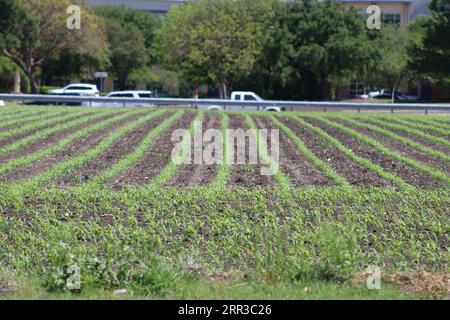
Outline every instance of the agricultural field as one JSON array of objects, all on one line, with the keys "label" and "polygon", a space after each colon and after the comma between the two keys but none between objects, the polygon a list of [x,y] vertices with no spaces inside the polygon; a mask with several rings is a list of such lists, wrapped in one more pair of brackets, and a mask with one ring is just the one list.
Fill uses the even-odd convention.
[{"label": "agricultural field", "polygon": [[[68,107],[10,107],[0,107],[0,298],[45,297],[169,298],[269,298],[273,299],[356,298],[449,298],[450,164],[450,116],[337,113],[287,113],[218,112],[177,109],[123,109]],[[201,121],[201,132],[216,128],[225,138],[229,129],[279,129],[279,162],[275,163],[261,139],[257,139],[257,152],[263,164],[187,164],[173,161],[173,132],[179,128],[194,134],[196,121]],[[383,283],[381,290],[367,290],[364,271],[370,266],[381,268]],[[226,155],[233,151],[228,139],[218,142]],[[273,169],[279,166],[273,175],[261,175],[263,165]],[[182,139],[181,150],[189,150],[189,139]],[[204,140],[192,153],[208,148]],[[122,296],[114,294],[119,289],[126,293]]]}]

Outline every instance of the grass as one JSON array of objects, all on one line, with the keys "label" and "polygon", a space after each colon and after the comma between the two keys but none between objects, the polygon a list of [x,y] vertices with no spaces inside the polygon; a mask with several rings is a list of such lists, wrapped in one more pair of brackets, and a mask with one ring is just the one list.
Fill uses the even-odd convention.
[{"label": "grass", "polygon": [[41,287],[39,279],[22,279],[15,280],[16,286],[15,290],[8,294],[0,295],[0,299],[3,298],[13,300],[21,299],[32,300],[71,300],[75,299],[90,300],[98,300],[160,299],[191,300],[246,300],[250,298],[257,300],[312,300],[316,299],[347,300],[417,300],[430,298],[427,294],[404,292],[397,288],[392,284],[383,284],[381,290],[370,290],[363,284],[335,284],[327,282],[307,281],[294,283],[276,284],[246,281],[247,282],[231,281],[206,281],[193,278],[188,278],[178,281],[174,289],[162,297],[157,295],[143,296],[136,295],[133,291],[128,290],[124,293],[116,293],[112,290],[89,289],[78,294],[74,294],[66,292],[49,292]]},{"label": "grass", "polygon": [[[363,282],[354,280],[369,266],[376,265],[386,274],[427,270],[433,273],[448,273],[450,256],[448,252],[450,188],[427,190],[413,187],[347,148],[338,139],[294,114],[233,113],[245,120],[248,127],[255,129],[254,117],[265,116],[291,140],[308,161],[324,172],[337,185],[293,188],[282,171],[275,178],[279,187],[230,188],[228,181],[234,167],[228,163],[218,166],[213,184],[192,188],[166,188],[166,183],[182,166],[170,161],[153,180],[144,186],[114,190],[107,188],[107,182],[140,159],[160,136],[189,111],[144,110],[138,109],[119,114],[66,137],[53,145],[17,162],[15,167],[30,164],[49,154],[65,150],[68,143],[117,121],[139,114],[138,118],[122,125],[101,139],[95,147],[77,156],[65,159],[29,180],[12,183],[0,183],[0,244],[0,292],[0,299],[309,299],[440,299],[449,297],[444,291],[409,293],[395,283],[383,282],[381,290],[368,290]],[[314,154],[294,132],[280,120],[287,115],[350,158],[393,183],[394,188],[354,187]],[[124,136],[158,116],[164,116],[163,120],[152,129],[136,147],[99,174],[91,182],[64,189],[54,188],[50,182],[95,158]],[[392,155],[390,150],[378,142],[330,120],[314,114],[308,114],[373,146],[380,152]],[[220,112],[220,131],[225,134],[229,124],[229,113]],[[383,129],[373,129],[417,149],[422,147],[392,135]],[[81,280],[79,289],[68,289],[67,284],[73,278]],[[396,154],[396,158],[416,166],[414,160]],[[206,112],[196,111],[194,120],[202,120]],[[7,173],[11,164],[0,164],[0,172]],[[260,144],[259,152],[262,157],[270,158]],[[430,179],[443,179],[435,169]],[[377,116],[366,116],[362,119],[379,121]],[[441,154],[428,151],[430,155],[443,159]],[[127,289],[125,294],[113,293],[118,289]],[[192,133],[194,129],[193,121],[187,129]],[[224,138],[225,154],[230,151]],[[105,114],[116,111],[104,109]],[[181,150],[187,151],[187,142]]]}]

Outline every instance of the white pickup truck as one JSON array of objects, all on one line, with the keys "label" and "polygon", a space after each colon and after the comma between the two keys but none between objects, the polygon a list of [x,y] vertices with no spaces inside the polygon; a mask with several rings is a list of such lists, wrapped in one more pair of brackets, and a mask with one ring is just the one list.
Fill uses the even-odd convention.
[{"label": "white pickup truck", "polygon": [[[199,108],[211,110],[247,110],[254,111],[258,110],[263,111],[280,112],[281,108],[277,106],[263,106],[259,107],[256,105],[252,106],[236,105],[232,106],[210,105],[205,106],[199,106]],[[231,101],[265,101],[259,96],[253,92],[245,91],[234,91],[231,95]]]}]

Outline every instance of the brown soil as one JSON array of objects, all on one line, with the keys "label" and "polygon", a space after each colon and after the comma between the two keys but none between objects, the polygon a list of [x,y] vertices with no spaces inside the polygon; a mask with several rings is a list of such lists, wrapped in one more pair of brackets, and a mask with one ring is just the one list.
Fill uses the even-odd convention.
[{"label": "brown soil", "polygon": [[[308,161],[298,149],[294,142],[287,137],[284,133],[280,131],[280,170],[289,177],[291,184],[296,187],[301,186],[327,186],[335,184],[328,178],[327,178],[323,172]],[[278,128],[269,119],[262,117],[252,117],[259,128],[276,129]]]},{"label": "brown soil", "polygon": [[120,120],[113,124],[98,131],[90,133],[90,134],[79,139],[69,144],[65,149],[54,154],[49,155],[27,166],[17,168],[1,176],[0,181],[7,182],[15,182],[30,179],[47,170],[51,169],[56,164],[65,160],[78,156],[91,149],[96,147],[108,134],[138,118],[140,114],[135,114],[127,118]]},{"label": "brown soil", "polygon": [[[167,184],[167,186],[172,187],[185,187],[190,188],[198,186],[207,185],[211,183],[214,179],[216,175],[217,165],[195,164],[188,165],[183,165]],[[205,118],[202,124],[202,129],[203,135],[207,129],[216,129],[220,130],[220,120],[219,116],[209,116]],[[194,152],[192,143],[191,155],[193,160],[193,152]]]},{"label": "brown soil", "polygon": [[[248,148],[249,141],[246,137],[245,158],[246,165],[236,164],[231,164],[232,173],[230,179],[229,184],[234,187],[242,187],[246,188],[261,187],[265,187],[276,186],[276,182],[274,180],[272,176],[266,176],[261,174],[261,164],[248,165],[249,159],[249,146]],[[229,129],[242,129],[246,130],[248,128],[243,118],[236,116],[229,116]],[[236,161],[237,149],[237,143],[235,143],[234,153]]]},{"label": "brown soil", "polygon": [[114,189],[119,189],[125,186],[136,186],[143,185],[149,182],[161,172],[171,160],[171,154],[175,143],[171,141],[171,137],[174,130],[182,128],[188,128],[193,119],[195,114],[191,112],[186,112],[181,118],[176,121],[156,139],[141,159],[131,166],[126,169],[115,177],[108,185]]},{"label": "brown soil", "polygon": [[409,128],[418,130],[423,132],[424,133],[428,134],[441,138],[448,140],[449,140],[449,137],[448,136],[422,127],[414,122],[414,120],[411,120],[409,125],[406,125],[403,123],[398,122],[397,119],[389,119],[388,122],[392,124],[397,124],[409,127]]},{"label": "brown soil", "polygon": [[332,119],[332,121],[339,123],[343,125],[370,137],[380,142],[390,149],[398,152],[406,156],[417,160],[427,165],[436,167],[450,175],[450,166],[442,160],[437,159],[432,156],[418,151],[400,142],[394,140],[388,137],[370,130],[358,127],[352,124],[347,121],[338,119]]},{"label": "brown soil", "polygon": [[170,113],[165,113],[157,117],[151,119],[143,125],[133,130],[115,142],[97,157],[84,164],[80,167],[73,171],[57,178],[54,184],[60,188],[71,186],[81,183],[87,182],[104,170],[111,167],[125,156],[134,150],[139,144],[148,134],[153,129],[160,124]]},{"label": "brown soil", "polygon": [[[9,126],[0,127],[0,132],[12,130],[16,129],[29,124],[33,121],[37,121],[35,120],[31,120],[25,119],[24,121],[20,121],[20,118],[27,117],[29,117],[26,115],[22,115],[22,117],[18,117],[18,119],[13,119],[19,121],[17,124],[7,125]],[[30,117],[35,117],[40,115],[44,115],[43,116],[41,120],[49,119],[56,115],[49,113],[46,111],[42,111],[35,114],[30,115]],[[67,114],[67,113],[68,112],[64,113]]]},{"label": "brown soil", "polygon": [[41,127],[16,135],[11,136],[3,139],[0,139],[0,147],[2,147],[15,142],[26,137],[33,135],[39,132],[63,123],[79,119],[94,114],[94,112],[90,113],[81,115],[78,114],[65,120],[59,121],[55,121],[54,123]]},{"label": "brown soil", "polygon": [[361,121],[366,123],[372,125],[383,128],[403,137],[408,138],[414,141],[422,144],[426,146],[445,153],[449,154],[450,152],[450,148],[444,146],[438,143],[419,137],[410,134],[396,129],[386,128],[381,125],[377,124],[374,123],[369,120],[362,120]]},{"label": "brown soil", "polygon": [[440,182],[435,180],[431,177],[399,161],[393,159],[384,155],[368,145],[360,142],[356,138],[341,131],[328,126],[319,120],[308,118],[307,121],[312,124],[322,129],[337,139],[348,148],[362,157],[369,159],[374,163],[382,167],[386,171],[396,175],[403,179],[405,181],[415,186],[426,189],[440,188],[444,185]]},{"label": "brown soil", "polygon": [[391,186],[390,182],[383,179],[374,172],[362,166],[344,154],[335,146],[308,129],[303,127],[292,119],[284,118],[283,120],[287,125],[305,144],[316,156],[327,164],[340,175],[346,179],[350,184],[360,186],[371,186],[384,187]]},{"label": "brown soil", "polygon": [[116,114],[109,114],[99,118],[91,120],[87,122],[72,128],[47,136],[46,136],[39,140],[33,142],[13,152],[6,154],[0,155],[0,163],[4,163],[12,159],[13,159],[31,154],[40,150],[45,149],[50,147],[59,141],[78,131],[83,130],[83,129],[116,116]]}]

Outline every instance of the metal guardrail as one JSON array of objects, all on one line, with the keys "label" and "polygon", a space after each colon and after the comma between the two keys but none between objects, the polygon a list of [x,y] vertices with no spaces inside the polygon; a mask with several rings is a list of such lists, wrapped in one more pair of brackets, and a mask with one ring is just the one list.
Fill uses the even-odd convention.
[{"label": "metal guardrail", "polygon": [[[398,104],[386,103],[360,103],[338,102],[287,101],[240,101],[213,99],[186,99],[164,98],[143,98],[139,99],[129,98],[117,98],[86,96],[46,95],[18,94],[0,94],[0,100],[11,101],[26,101],[56,103],[80,103],[85,106],[100,107],[125,107],[138,104],[143,107],[176,106],[188,106],[198,108],[211,106],[234,107],[240,107],[243,109],[250,107],[258,109],[262,109],[268,107],[279,107],[284,110],[291,111],[298,109],[319,109],[323,111],[345,109],[355,110],[359,111],[364,110],[390,110],[392,113],[395,110],[418,110],[427,112],[430,111],[450,111],[450,105],[438,104],[402,103]],[[109,103],[113,104],[111,106],[107,105]]]}]

